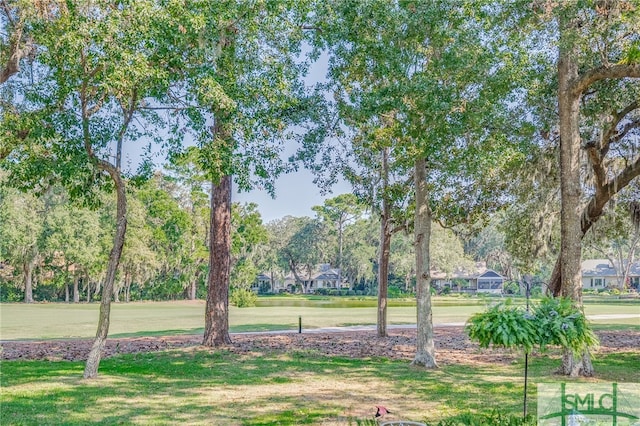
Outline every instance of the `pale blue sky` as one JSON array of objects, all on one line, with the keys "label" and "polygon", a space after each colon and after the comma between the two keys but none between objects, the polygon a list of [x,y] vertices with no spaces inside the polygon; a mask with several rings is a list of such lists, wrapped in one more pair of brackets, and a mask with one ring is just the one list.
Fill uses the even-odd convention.
[{"label": "pale blue sky", "polygon": [[313,175],[305,169],[282,176],[276,181],[276,198],[272,199],[268,192],[263,190],[254,190],[247,193],[234,193],[232,201],[244,203],[253,202],[257,204],[264,223],[289,215],[298,217],[303,216],[315,217],[315,213],[310,209],[314,206],[322,204],[326,198],[331,198],[343,193],[352,192],[349,184],[343,181],[339,182],[333,189],[332,193],[322,196],[318,187],[313,182]]},{"label": "pale blue sky", "polygon": [[[338,182],[328,194],[322,195],[320,190],[313,182],[313,174],[302,167],[298,171],[281,176],[275,183],[275,198],[271,197],[267,191],[257,189],[249,192],[238,193],[235,188],[232,197],[233,202],[247,203],[251,202],[256,203],[265,223],[289,215],[298,217],[303,216],[315,217],[315,213],[310,209],[314,206],[322,205],[325,199],[334,197],[340,194],[351,192],[351,188],[349,184],[343,181]],[[319,82],[325,81],[328,67],[328,55],[321,55],[317,61],[312,65],[306,79],[307,84],[311,86]],[[137,167],[141,159],[142,145],[138,142],[124,145],[123,160],[124,169]],[[153,162],[163,162],[159,155]],[[295,148],[286,154],[292,154]]]}]

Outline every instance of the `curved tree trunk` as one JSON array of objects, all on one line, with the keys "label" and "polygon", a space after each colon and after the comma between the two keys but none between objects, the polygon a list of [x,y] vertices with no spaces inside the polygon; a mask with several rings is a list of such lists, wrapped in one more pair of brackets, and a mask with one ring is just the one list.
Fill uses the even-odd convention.
[{"label": "curved tree trunk", "polygon": [[231,176],[227,175],[221,178],[219,183],[212,182],[211,196],[210,237],[210,253],[209,257],[210,269],[208,279],[208,286],[205,315],[205,327],[203,345],[212,347],[223,346],[231,343],[229,332],[228,309],[229,284],[231,260],[230,252],[231,246],[230,232],[231,228]]},{"label": "curved tree trunk", "polygon": [[113,293],[115,280],[118,267],[124,244],[127,224],[126,213],[126,195],[125,184],[119,172],[114,166],[108,170],[116,186],[117,202],[116,229],[113,246],[109,256],[108,266],[105,280],[103,285],[98,325],[96,336],[85,365],[84,378],[95,378],[98,373],[98,368],[109,330],[111,301]]},{"label": "curved tree trunk", "polygon": [[430,254],[429,249],[431,230],[431,218],[426,177],[426,159],[418,159],[415,164],[415,200],[416,204],[415,221],[416,282],[417,314],[417,333],[416,354],[412,364],[429,368],[437,367],[435,353],[434,336],[432,314],[430,268]]}]

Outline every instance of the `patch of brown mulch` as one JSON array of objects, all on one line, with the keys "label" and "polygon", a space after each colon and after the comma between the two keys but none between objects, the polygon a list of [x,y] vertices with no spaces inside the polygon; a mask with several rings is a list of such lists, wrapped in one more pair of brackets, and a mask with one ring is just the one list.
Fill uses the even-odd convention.
[{"label": "patch of brown mulch", "polygon": [[[378,338],[375,331],[357,331],[320,333],[240,334],[232,335],[233,343],[225,349],[239,354],[284,352],[293,351],[308,351],[331,356],[344,356],[356,358],[380,357],[401,360],[412,360],[415,354],[416,344],[416,329],[392,329],[387,338]],[[509,363],[522,356],[519,352],[491,349],[480,349],[476,343],[470,341],[462,327],[435,327],[435,340],[438,362],[443,365],[458,363]],[[0,341],[0,360],[59,360],[80,361],[85,360],[92,344],[92,339],[76,339],[70,340],[26,341]],[[115,338],[107,341],[103,357],[110,357],[119,354],[161,351],[169,349],[200,346],[203,337],[199,335],[181,335],[176,336],[129,338]],[[640,332],[626,331],[603,331],[597,333],[601,343],[598,353],[625,352],[640,352]]]}]

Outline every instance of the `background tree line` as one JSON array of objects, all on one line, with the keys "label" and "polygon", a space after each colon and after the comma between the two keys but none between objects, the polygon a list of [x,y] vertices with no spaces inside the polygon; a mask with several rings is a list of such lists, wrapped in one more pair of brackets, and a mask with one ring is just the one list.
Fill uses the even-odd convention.
[{"label": "background tree line", "polygon": [[[0,279],[0,297],[3,302],[62,301],[76,303],[100,300],[113,223],[109,195],[105,193],[98,208],[91,208],[74,203],[60,186],[52,186],[40,198],[3,186],[0,190],[0,229],[2,261]],[[282,280],[288,274],[313,271],[319,264],[326,263],[342,269],[342,279],[349,283],[354,295],[378,295],[378,253],[380,249],[379,220],[350,193],[326,199],[323,205],[314,207],[315,217],[283,217],[264,224],[256,204],[232,204],[232,238],[231,303],[240,305],[244,304],[259,273],[263,273],[275,280]],[[115,302],[142,300],[192,300],[206,298],[207,248],[209,207],[205,187],[188,187],[186,178],[175,173],[158,174],[131,190],[128,218],[130,238],[126,241],[113,295]],[[434,224],[431,246],[433,268],[449,274],[459,268],[473,268],[475,262],[483,262],[514,283],[505,287],[510,292],[520,293],[520,266],[529,263],[526,252],[520,259],[522,248],[513,243],[507,229],[512,219],[505,212],[492,217],[490,223],[477,234],[469,235],[464,227],[453,230]],[[640,233],[633,223],[624,203],[619,204],[598,224],[585,242],[585,257],[609,259],[612,264],[627,264],[635,259]],[[413,242],[407,232],[401,232],[391,241],[389,266],[390,295],[412,295],[415,291],[415,274]],[[540,268],[534,279],[542,292],[551,275],[552,258],[548,257],[546,263],[538,259]],[[270,293],[272,288],[262,288],[261,293]]]},{"label": "background tree line", "polygon": [[[52,186],[40,198],[3,186],[0,192],[0,228],[2,261],[1,288],[2,301],[62,301],[78,303],[100,300],[111,235],[114,225],[109,194],[104,194],[97,209],[86,207],[72,201],[60,186]],[[314,218],[286,216],[264,224],[255,204],[232,204],[232,303],[234,290],[249,291],[260,272],[281,280],[295,268],[296,273],[313,271],[321,263],[342,266],[342,277],[359,294],[377,295],[377,260],[379,220],[371,215],[365,207],[357,203],[353,193],[326,199],[325,204],[314,208],[318,213]],[[206,296],[207,257],[209,208],[205,187],[188,189],[182,176],[157,173],[141,185],[129,189],[128,232],[130,236],[125,243],[113,293],[114,301],[200,299]],[[392,242],[390,276],[396,292],[412,293],[415,285],[412,262],[413,250],[410,236],[402,234]],[[433,239],[434,263],[443,272],[472,263],[472,256],[464,254],[462,240],[451,231],[438,227]]]}]

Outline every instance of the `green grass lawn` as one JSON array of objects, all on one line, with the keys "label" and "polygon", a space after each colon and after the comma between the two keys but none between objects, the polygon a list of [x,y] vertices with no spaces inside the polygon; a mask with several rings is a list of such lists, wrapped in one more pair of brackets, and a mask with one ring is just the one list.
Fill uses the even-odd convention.
[{"label": "green grass lawn", "polygon": [[[432,371],[417,369],[405,362],[382,359],[354,359],[322,356],[313,352],[271,353],[238,355],[222,350],[213,351],[187,349],[154,353],[116,356],[101,363],[100,378],[93,380],[82,380],[83,363],[77,362],[10,361],[2,363],[0,382],[1,424],[45,425],[116,424],[291,425],[307,424],[340,425],[356,424],[372,417],[378,404],[386,405],[397,417],[434,424],[444,419],[467,419],[494,415],[496,411],[516,418],[522,414],[523,362],[497,365],[447,365]],[[626,381],[640,382],[639,358],[637,354],[612,354],[596,358],[595,365],[598,377],[581,381],[598,382]],[[560,380],[552,372],[559,364],[556,356],[533,357],[530,368],[529,412],[536,413],[536,383]]]},{"label": "green grass lawn", "polygon": [[[311,351],[234,354],[226,350],[186,349],[116,356],[102,361],[98,380],[82,380],[83,363],[59,361],[3,361],[0,365],[0,425],[159,424],[256,425],[297,425],[301,424],[342,425],[370,424],[377,404],[385,405],[398,417],[435,424],[442,420],[446,425],[471,424],[497,425],[500,417],[506,416],[505,425],[522,414],[523,360],[519,355],[514,363],[449,365],[442,359],[440,369],[429,371],[413,368],[406,362],[383,359],[355,359],[324,356]],[[95,333],[98,304],[2,304],[0,308],[0,338],[5,339],[89,337]],[[271,306],[241,309],[231,308],[231,331],[297,328],[298,317],[302,316],[304,328],[375,323],[375,307],[329,307],[325,300],[320,306]],[[110,336],[198,332],[202,328],[204,302],[114,303]],[[640,382],[640,357],[637,352],[600,355],[594,361],[597,377],[577,380],[591,382]],[[566,381],[552,373],[559,365],[558,354],[533,357],[530,365],[529,412],[536,413],[536,383]],[[434,323],[463,322],[473,313],[484,309],[487,301],[453,304],[450,299],[435,300]],[[585,308],[588,315],[636,314],[640,311],[638,303],[606,304],[589,303]],[[415,323],[415,307],[400,304],[389,309],[390,324]],[[595,328],[640,330],[639,318],[603,319],[596,322]],[[490,419],[479,423],[472,423],[481,418]]]},{"label": "green grass lawn", "polygon": [[[297,329],[300,316],[303,328],[314,328],[369,324],[376,324],[375,299],[369,298],[353,308],[353,302],[343,307],[336,307],[325,298],[316,300],[315,305],[307,299],[299,307],[296,298],[286,297],[271,306],[244,308],[230,307],[230,328],[232,332]],[[0,340],[93,337],[95,333],[99,308],[98,304],[75,304],[44,303],[40,304],[0,304]],[[113,337],[135,335],[190,333],[202,333],[204,321],[204,301],[177,301],[173,302],[141,302],[113,304],[109,334]],[[463,323],[474,313],[484,310],[488,303],[496,303],[497,299],[434,298],[434,323]],[[586,315],[621,314],[640,314],[640,300],[632,303],[617,304],[609,303],[604,304],[590,303],[585,305]],[[388,324],[416,324],[415,305],[407,306],[407,301],[402,301],[401,306],[394,306],[393,301],[388,311]],[[640,317],[630,318],[610,318],[593,321],[596,325],[606,327],[612,324],[623,324],[632,329],[640,329]]]}]

